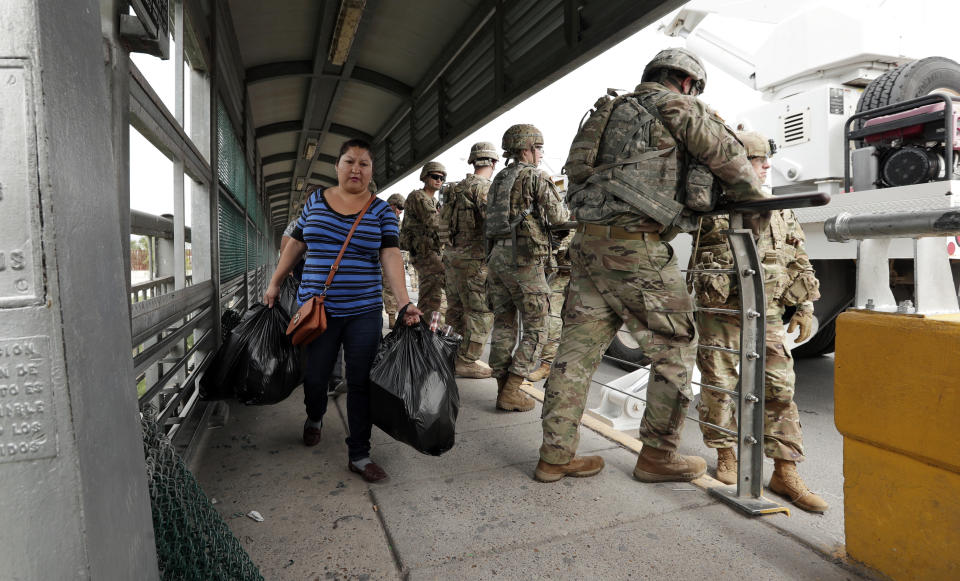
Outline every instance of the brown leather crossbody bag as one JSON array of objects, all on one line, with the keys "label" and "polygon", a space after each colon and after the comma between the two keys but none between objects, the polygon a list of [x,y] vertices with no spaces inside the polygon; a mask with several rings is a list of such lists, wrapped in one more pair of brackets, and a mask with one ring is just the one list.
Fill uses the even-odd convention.
[{"label": "brown leather crossbody bag", "polygon": [[324,302],[325,296],[353,234],[375,197],[372,195],[358,215],[343,244],[338,255],[329,272],[324,285],[323,291],[320,296],[315,295],[305,302],[298,310],[291,320],[286,330],[286,334],[291,336],[292,345],[305,345],[315,340],[325,331],[327,326]]}]

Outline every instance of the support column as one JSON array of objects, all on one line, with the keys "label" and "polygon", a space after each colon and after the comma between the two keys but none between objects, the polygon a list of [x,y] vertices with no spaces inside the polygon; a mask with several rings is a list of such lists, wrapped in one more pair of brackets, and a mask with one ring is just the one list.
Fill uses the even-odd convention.
[{"label": "support column", "polygon": [[0,36],[0,234],[0,426],[0,523],[0,568],[5,579],[158,579],[158,572],[136,395],[133,384],[126,270],[122,225],[125,221],[117,192],[118,165],[114,152],[112,100],[104,72],[104,53],[99,3],[92,0],[6,0],[0,3],[0,17],[6,32]]}]

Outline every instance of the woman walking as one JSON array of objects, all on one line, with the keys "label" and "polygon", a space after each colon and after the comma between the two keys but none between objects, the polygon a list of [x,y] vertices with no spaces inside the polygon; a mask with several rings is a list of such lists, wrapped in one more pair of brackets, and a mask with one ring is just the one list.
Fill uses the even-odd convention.
[{"label": "woman walking", "polygon": [[[370,144],[362,140],[349,140],[343,144],[336,162],[338,185],[330,188],[319,188],[311,194],[281,256],[263,300],[271,309],[285,275],[305,255],[305,265],[297,299],[301,305],[312,297],[324,295],[328,329],[306,347],[307,362],[304,383],[304,398],[307,416],[303,429],[303,443],[308,446],[317,445],[321,438],[322,419],[327,407],[327,383],[341,345],[344,350],[348,391],[347,397],[349,470],[359,474],[369,483],[387,478],[386,472],[369,458],[371,429],[369,389],[369,373],[381,337],[382,283],[381,271],[400,305],[406,305],[405,324],[417,324],[422,313],[411,303],[405,286],[403,264],[398,244],[398,220],[388,203],[372,196],[368,188],[374,171]],[[325,290],[325,282],[355,222],[357,226],[345,249],[332,281]]]}]

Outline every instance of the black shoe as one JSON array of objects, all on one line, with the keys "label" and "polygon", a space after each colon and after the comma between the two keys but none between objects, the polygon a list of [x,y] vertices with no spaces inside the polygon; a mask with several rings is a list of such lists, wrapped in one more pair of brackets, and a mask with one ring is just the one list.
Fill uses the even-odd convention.
[{"label": "black shoe", "polygon": [[304,445],[309,447],[318,445],[321,440],[321,428],[315,428],[305,424],[303,431],[303,436],[302,436]]}]

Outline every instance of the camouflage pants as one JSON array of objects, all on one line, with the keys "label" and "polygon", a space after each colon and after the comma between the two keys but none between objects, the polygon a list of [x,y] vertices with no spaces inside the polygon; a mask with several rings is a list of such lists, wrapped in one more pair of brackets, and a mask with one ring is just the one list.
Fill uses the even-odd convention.
[{"label": "camouflage pants", "polygon": [[[790,352],[784,344],[785,333],[781,307],[777,314],[768,311],[766,319],[766,337],[764,378],[765,390],[764,451],[767,457],[796,461],[803,461],[802,431],[797,407],[793,401],[795,380],[793,360]],[[737,389],[739,355],[714,350],[700,349],[697,356],[697,363],[703,383],[732,390]],[[702,344],[740,349],[740,331],[739,316],[733,315],[698,312],[696,318]],[[728,394],[702,389],[699,410],[699,419],[732,430],[737,430],[736,400]],[[736,437],[701,425],[705,444],[711,448],[731,448],[736,446]]]},{"label": "camouflage pants", "polygon": [[397,300],[384,277],[383,284],[382,297],[384,308],[388,315],[395,316],[398,311],[398,307]]},{"label": "camouflage pants", "polygon": [[444,296],[445,277],[444,268],[440,256],[432,252],[410,258],[416,272],[419,281],[418,300],[417,307],[424,313],[428,321],[432,311],[439,311],[442,317],[446,308]]},{"label": "camouflage pants", "polygon": [[[495,246],[488,261],[487,295],[489,308],[494,314],[489,363],[495,378],[507,372],[526,377],[539,368],[541,352],[547,340],[547,321],[550,291],[545,278],[544,268],[542,264],[514,266],[510,247]],[[517,313],[522,323],[522,332],[518,342]]]},{"label": "camouflage pants", "polygon": [[452,253],[445,256],[447,301],[446,322],[464,336],[458,355],[465,362],[471,363],[479,359],[492,328],[493,316],[487,304],[486,284],[487,276],[487,267],[483,259],[460,257]]},{"label": "camouflage pants", "polygon": [[687,291],[672,248],[667,243],[641,240],[614,240],[577,233],[570,246],[572,271],[563,311],[563,327],[561,341],[545,390],[542,420],[544,437],[539,456],[546,462],[559,465],[570,461],[577,449],[580,423],[591,380],[607,347],[624,323],[649,357],[656,380],[650,382],[647,393],[647,403],[639,433],[644,445],[671,451],[676,450],[686,412],[692,397],[690,381],[696,354],[696,333],[693,318],[693,302]]},{"label": "camouflage pants", "polygon": [[410,290],[417,293],[419,288],[416,270],[412,266],[410,262],[409,251],[401,251],[406,277],[409,281]]},{"label": "camouflage pants", "polygon": [[548,340],[541,354],[541,360],[552,363],[554,360],[559,346],[563,324],[562,310],[565,299],[567,287],[570,280],[570,274],[569,269],[555,272],[555,275],[548,281],[551,291],[549,302]]}]

